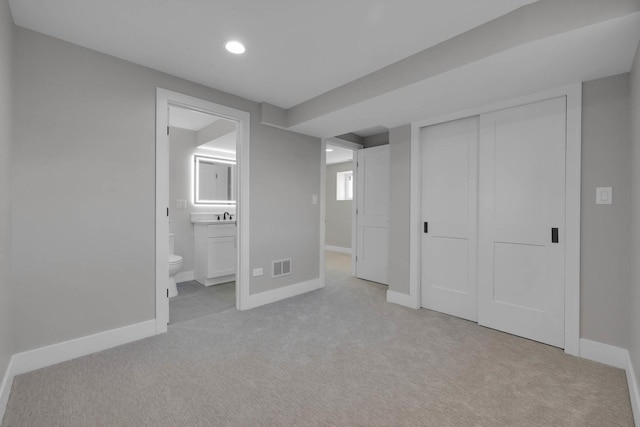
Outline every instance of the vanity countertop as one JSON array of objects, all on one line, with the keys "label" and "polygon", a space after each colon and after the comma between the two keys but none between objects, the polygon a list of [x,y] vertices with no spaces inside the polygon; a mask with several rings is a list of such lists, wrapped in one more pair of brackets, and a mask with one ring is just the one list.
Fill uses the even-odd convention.
[{"label": "vanity countertop", "polygon": [[190,217],[191,223],[196,224],[219,225],[227,225],[236,223],[235,212],[231,219],[222,220],[223,214],[211,213],[191,213]]},{"label": "vanity countertop", "polygon": [[224,220],[202,219],[195,219],[197,220],[192,219],[191,222],[194,224],[218,225],[232,225],[236,223],[236,221],[234,220]]}]

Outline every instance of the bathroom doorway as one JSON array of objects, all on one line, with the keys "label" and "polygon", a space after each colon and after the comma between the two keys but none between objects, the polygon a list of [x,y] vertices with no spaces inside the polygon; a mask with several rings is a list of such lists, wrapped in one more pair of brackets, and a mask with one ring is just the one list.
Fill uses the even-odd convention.
[{"label": "bathroom doorway", "polygon": [[248,295],[248,180],[249,113],[165,90],[159,88],[157,93],[156,176],[156,321],[158,332],[166,331],[167,324],[177,323],[231,309],[242,309],[243,295]]}]

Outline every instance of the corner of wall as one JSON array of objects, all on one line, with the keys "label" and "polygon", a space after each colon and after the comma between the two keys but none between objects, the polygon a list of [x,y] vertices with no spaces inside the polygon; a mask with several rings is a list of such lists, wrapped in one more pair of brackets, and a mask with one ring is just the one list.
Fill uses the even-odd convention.
[{"label": "corner of wall", "polygon": [[13,108],[14,104],[13,89],[13,65],[15,52],[14,39],[15,27],[7,0],[0,0],[0,200],[4,200],[0,207],[0,422],[1,422],[8,399],[13,377],[11,373],[11,358],[15,349],[13,314],[13,294],[11,266],[11,228],[12,170],[11,166],[13,131]]},{"label": "corner of wall", "polygon": [[[631,193],[632,205],[632,215],[631,234],[632,238],[631,253],[632,260],[637,260],[640,256],[640,45],[639,43],[630,76],[631,150],[632,174]],[[640,336],[638,332],[640,328],[640,266],[636,261],[632,266],[630,290],[631,294],[630,303],[631,322],[630,329],[630,356],[631,364],[634,369],[636,382],[640,384]]]}]

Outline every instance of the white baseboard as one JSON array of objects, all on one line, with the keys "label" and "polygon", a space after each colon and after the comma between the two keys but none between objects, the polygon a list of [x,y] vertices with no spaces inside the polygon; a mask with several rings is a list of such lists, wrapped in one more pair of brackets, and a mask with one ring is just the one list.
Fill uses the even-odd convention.
[{"label": "white baseboard", "polygon": [[630,355],[629,350],[581,338],[580,341],[580,357],[598,362],[625,370],[634,420],[636,427],[640,427],[640,396],[637,379]]},{"label": "white baseboard", "polygon": [[11,387],[15,376],[100,351],[152,336],[156,334],[156,320],[151,320],[63,342],[15,354],[11,358],[0,386],[0,423],[4,415],[10,394]]},{"label": "white baseboard", "polygon": [[347,254],[352,254],[352,249],[350,248],[335,246],[329,245],[325,245],[325,250],[335,252]]},{"label": "white baseboard", "polygon": [[580,341],[580,357],[622,369],[626,369],[629,355],[628,350],[610,345],[581,338]]},{"label": "white baseboard", "polygon": [[392,303],[411,308],[416,309],[420,308],[416,303],[414,299],[411,295],[401,293],[389,290],[387,290],[387,302]]},{"label": "white baseboard", "polygon": [[629,354],[627,354],[627,362],[626,375],[629,391],[633,414],[636,427],[640,427],[640,396],[637,379],[633,365]]},{"label": "white baseboard", "polygon": [[176,280],[176,283],[181,283],[195,280],[194,271],[182,271],[184,272],[180,272],[175,276]]},{"label": "white baseboard", "polygon": [[319,278],[279,288],[272,290],[249,295],[245,309],[250,309],[254,308],[306,293],[324,287]]},{"label": "white baseboard", "polygon": [[156,334],[156,321],[154,319],[143,322],[63,342],[15,354],[12,359],[12,374],[17,375],[73,359],[110,348],[152,336]]},{"label": "white baseboard", "polygon": [[13,363],[13,356],[9,362],[2,380],[0,384],[0,423],[2,422],[8,401],[14,376],[12,367]]}]

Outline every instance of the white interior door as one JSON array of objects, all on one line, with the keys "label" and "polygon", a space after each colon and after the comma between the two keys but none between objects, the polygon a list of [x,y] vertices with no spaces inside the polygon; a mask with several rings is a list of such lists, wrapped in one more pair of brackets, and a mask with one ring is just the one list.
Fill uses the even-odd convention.
[{"label": "white interior door", "polygon": [[421,254],[421,306],[477,322],[478,303],[477,298],[477,244],[478,178],[478,116],[422,128],[421,132],[422,154],[422,210],[423,228]]},{"label": "white interior door", "polygon": [[562,97],[483,115],[480,119],[479,172],[480,203],[479,222],[479,324],[559,347],[564,347],[564,261],[566,108],[566,98]]},{"label": "white interior door", "polygon": [[356,275],[360,278],[381,283],[388,284],[389,231],[390,179],[390,154],[389,145],[370,148],[358,150],[357,185],[357,212],[356,219],[357,235],[356,256]]}]

